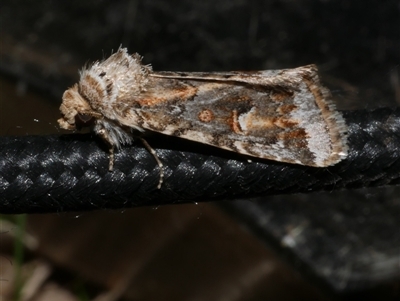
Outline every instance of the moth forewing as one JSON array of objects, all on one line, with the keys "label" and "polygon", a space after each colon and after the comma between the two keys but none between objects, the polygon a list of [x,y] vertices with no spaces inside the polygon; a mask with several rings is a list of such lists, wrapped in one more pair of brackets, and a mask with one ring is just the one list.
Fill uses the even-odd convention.
[{"label": "moth forewing", "polygon": [[[346,126],[341,114],[336,110],[329,91],[321,85],[315,64],[293,69],[246,72],[203,73],[171,72],[153,72],[150,66],[142,65],[140,55],[129,55],[126,49],[120,48],[117,52],[105,60],[82,70],[79,83],[65,92],[61,109],[62,117],[59,121],[60,127],[75,130],[77,117],[84,121],[95,118],[94,130],[110,145],[110,168],[113,162],[113,150],[133,141],[138,132],[152,131],[196,141],[250,156],[304,165],[323,167],[335,164],[347,156]],[[156,156],[150,146],[145,144],[148,149]],[[161,169],[163,164],[156,158]]]},{"label": "moth forewing", "polygon": [[347,152],[344,121],[331,102],[329,91],[320,85],[315,65],[311,65],[294,69],[238,73],[240,72],[209,73],[155,72],[150,74],[149,86],[146,92],[135,98],[134,102],[139,105],[125,112],[123,123],[129,126],[137,124],[146,129],[203,143],[255,157],[305,165],[322,167],[335,164],[346,156]]}]

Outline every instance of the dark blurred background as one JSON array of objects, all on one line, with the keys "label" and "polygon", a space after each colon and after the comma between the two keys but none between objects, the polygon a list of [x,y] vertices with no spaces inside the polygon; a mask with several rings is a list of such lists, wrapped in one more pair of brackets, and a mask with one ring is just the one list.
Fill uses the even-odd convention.
[{"label": "dark blurred background", "polygon": [[[3,296],[12,300],[16,290],[15,279],[18,268],[22,270],[23,287],[20,291],[26,300],[48,300],[48,296],[62,300],[61,296],[68,295],[65,300],[119,300],[346,300],[395,300],[400,297],[400,232],[398,220],[400,215],[400,189],[393,187],[329,193],[271,197],[252,200],[230,201],[214,204],[198,204],[132,209],[122,212],[99,211],[92,213],[55,214],[29,216],[24,247],[27,255],[19,264],[5,260],[11,257],[16,230],[14,218],[3,216],[1,248],[2,259],[0,278],[4,279]],[[324,83],[330,88],[340,109],[368,109],[400,105],[400,1],[261,0],[183,1],[136,0],[126,1],[12,1],[2,0],[0,4],[0,135],[16,135],[61,133],[56,123],[62,92],[78,79],[78,70],[86,63],[107,57],[121,45],[144,56],[144,62],[152,64],[154,70],[206,71],[280,69],[315,63],[319,66]],[[267,213],[257,211],[260,203],[269,205]],[[256,221],[249,218],[251,210],[258,212]]]}]

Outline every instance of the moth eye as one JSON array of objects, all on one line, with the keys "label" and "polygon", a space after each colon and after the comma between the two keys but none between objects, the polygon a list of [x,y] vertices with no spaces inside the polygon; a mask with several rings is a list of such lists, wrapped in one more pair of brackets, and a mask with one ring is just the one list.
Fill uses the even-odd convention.
[{"label": "moth eye", "polygon": [[93,116],[86,114],[82,114],[78,113],[78,115],[77,115],[81,122],[82,121],[83,123],[87,123],[93,119]]},{"label": "moth eye", "polygon": [[106,75],[106,72],[102,72],[98,75],[102,78]]},{"label": "moth eye", "polygon": [[85,127],[91,127],[94,122],[95,118],[92,116],[88,114],[82,114],[78,113],[75,117],[75,125],[76,129],[80,130]]}]

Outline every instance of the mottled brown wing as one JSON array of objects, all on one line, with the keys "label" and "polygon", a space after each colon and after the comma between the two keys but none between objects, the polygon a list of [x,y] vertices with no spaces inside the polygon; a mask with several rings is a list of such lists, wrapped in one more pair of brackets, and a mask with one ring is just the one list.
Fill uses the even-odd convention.
[{"label": "mottled brown wing", "polygon": [[328,166],[336,163],[345,157],[347,153],[345,126],[342,116],[336,111],[330,99],[330,92],[321,86],[315,66],[311,65],[295,69],[271,71],[215,73],[182,73],[166,72],[152,73],[145,92],[131,99],[117,101],[115,110],[120,116],[123,124],[130,127],[138,126],[149,130],[200,142],[251,156],[311,166]]}]

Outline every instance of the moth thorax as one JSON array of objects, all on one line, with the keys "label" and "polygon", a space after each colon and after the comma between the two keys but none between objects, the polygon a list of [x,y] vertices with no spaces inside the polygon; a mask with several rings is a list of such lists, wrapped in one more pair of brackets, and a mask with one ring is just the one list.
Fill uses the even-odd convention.
[{"label": "moth thorax", "polygon": [[97,74],[88,70],[81,73],[81,79],[79,83],[79,91],[88,101],[93,109],[97,110],[98,109],[104,107],[105,104],[110,104],[114,102],[118,94],[118,90],[117,86],[113,83],[114,82],[101,74],[103,73]]}]

